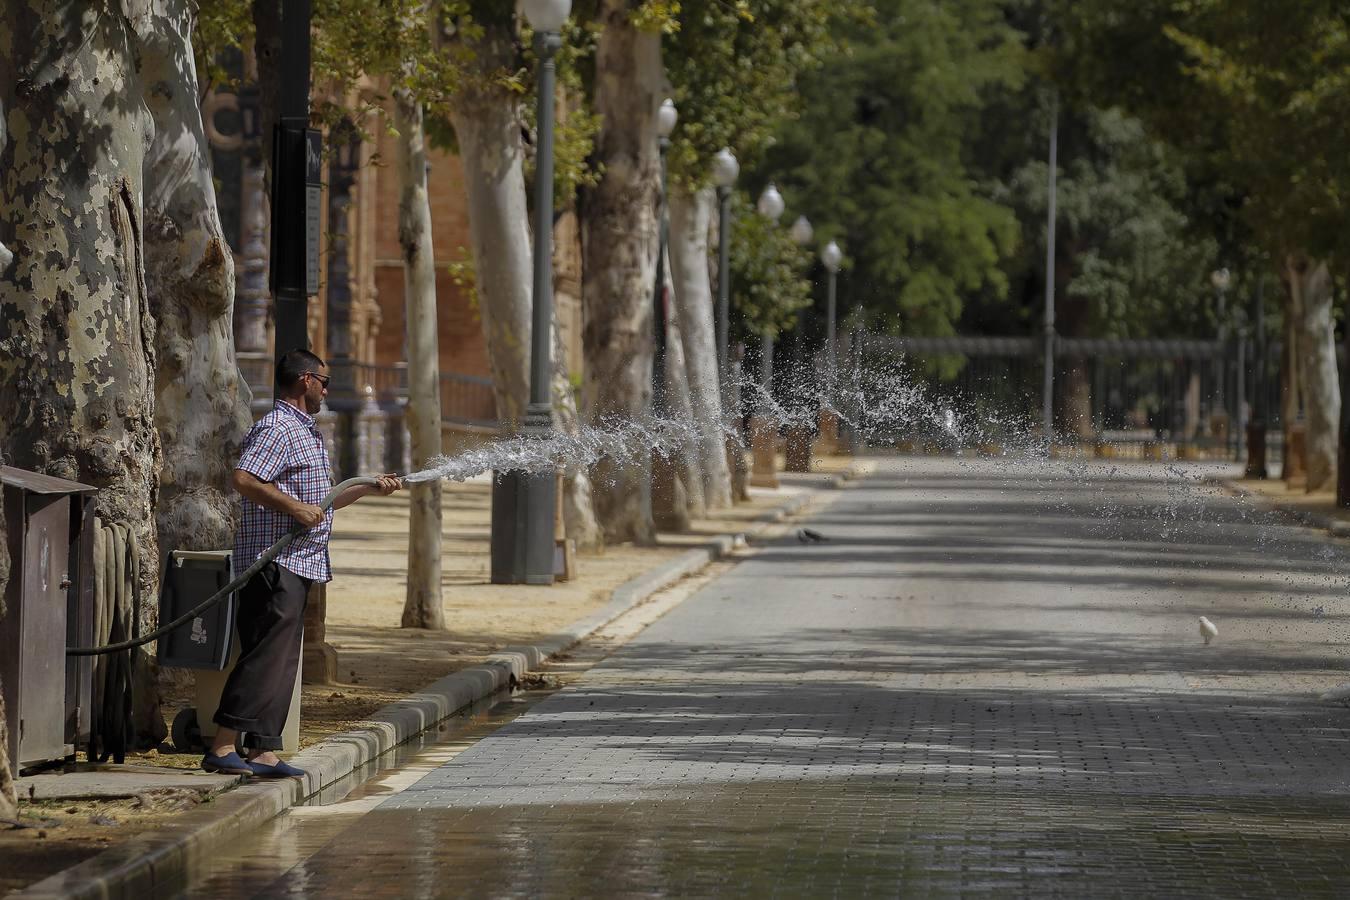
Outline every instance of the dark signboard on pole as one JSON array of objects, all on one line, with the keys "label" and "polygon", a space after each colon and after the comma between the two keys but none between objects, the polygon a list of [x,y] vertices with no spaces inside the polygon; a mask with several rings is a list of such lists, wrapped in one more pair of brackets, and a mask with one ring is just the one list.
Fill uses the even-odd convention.
[{"label": "dark signboard on pole", "polygon": [[319,272],[321,212],[322,204],[322,147],[320,131],[308,128],[305,133],[306,144],[305,163],[305,293],[311,296],[317,294],[319,289]]}]

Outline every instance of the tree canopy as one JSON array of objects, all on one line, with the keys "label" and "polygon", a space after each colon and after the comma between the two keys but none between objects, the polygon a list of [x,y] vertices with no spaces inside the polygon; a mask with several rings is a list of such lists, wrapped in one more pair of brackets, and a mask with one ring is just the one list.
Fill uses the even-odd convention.
[{"label": "tree canopy", "polygon": [[992,87],[1017,85],[1026,77],[1019,34],[1006,23],[1000,4],[986,0],[959,0],[939,5],[915,0],[878,0],[874,20],[842,29],[846,50],[832,54],[800,88],[802,113],[782,127],[755,177],[777,180],[794,206],[813,220],[822,239],[839,237],[854,264],[850,276],[842,281],[839,294],[846,304],[866,306],[885,326],[914,333],[951,334],[966,298],[981,291],[1003,297],[1008,287],[1000,262],[1015,250],[1018,237],[1013,212],[993,199],[991,190],[967,159],[967,148],[977,132],[980,111]]}]

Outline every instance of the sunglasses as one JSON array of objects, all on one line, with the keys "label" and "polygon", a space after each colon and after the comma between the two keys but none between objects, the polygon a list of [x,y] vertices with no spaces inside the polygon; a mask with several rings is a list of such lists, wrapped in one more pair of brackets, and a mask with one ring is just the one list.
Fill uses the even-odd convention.
[{"label": "sunglasses", "polygon": [[331,376],[322,374],[315,372],[304,372],[303,375],[308,375],[318,380],[322,387],[326,389],[328,387]]}]

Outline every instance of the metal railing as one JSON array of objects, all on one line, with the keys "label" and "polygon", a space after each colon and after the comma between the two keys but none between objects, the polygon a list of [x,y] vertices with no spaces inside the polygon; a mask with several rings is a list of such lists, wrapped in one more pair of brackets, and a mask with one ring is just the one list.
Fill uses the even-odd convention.
[{"label": "metal railing", "polygon": [[[1242,427],[1256,404],[1256,391],[1261,390],[1271,452],[1278,455],[1280,442],[1279,347],[1267,346],[1261,372],[1257,373],[1250,340],[1240,349],[1237,340],[1060,338],[1056,339],[1056,393],[1062,403],[1070,390],[1082,419],[1062,438],[1113,443],[1167,443],[1237,456],[1243,451]],[[902,359],[907,378],[927,387],[932,397],[986,420],[1033,427],[1039,419],[1043,362],[1041,341],[1033,337],[971,336],[916,337],[870,334],[860,335],[859,350],[865,358]]]}]

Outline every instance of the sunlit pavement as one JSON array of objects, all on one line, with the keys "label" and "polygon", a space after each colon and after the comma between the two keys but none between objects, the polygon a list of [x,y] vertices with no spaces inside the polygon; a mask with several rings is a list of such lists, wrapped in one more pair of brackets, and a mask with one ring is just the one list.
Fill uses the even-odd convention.
[{"label": "sunlit pavement", "polygon": [[[198,887],[199,895],[398,896],[806,895],[1275,896],[1350,891],[1350,711],[1316,695],[1346,679],[1348,546],[1275,521],[1195,480],[1210,469],[894,457],[811,522],[825,543],[778,542],[710,584],[582,679],[395,792],[284,817],[241,849],[241,862]],[[1202,613],[1218,624],[1219,637],[1206,648],[1195,625]]]}]

